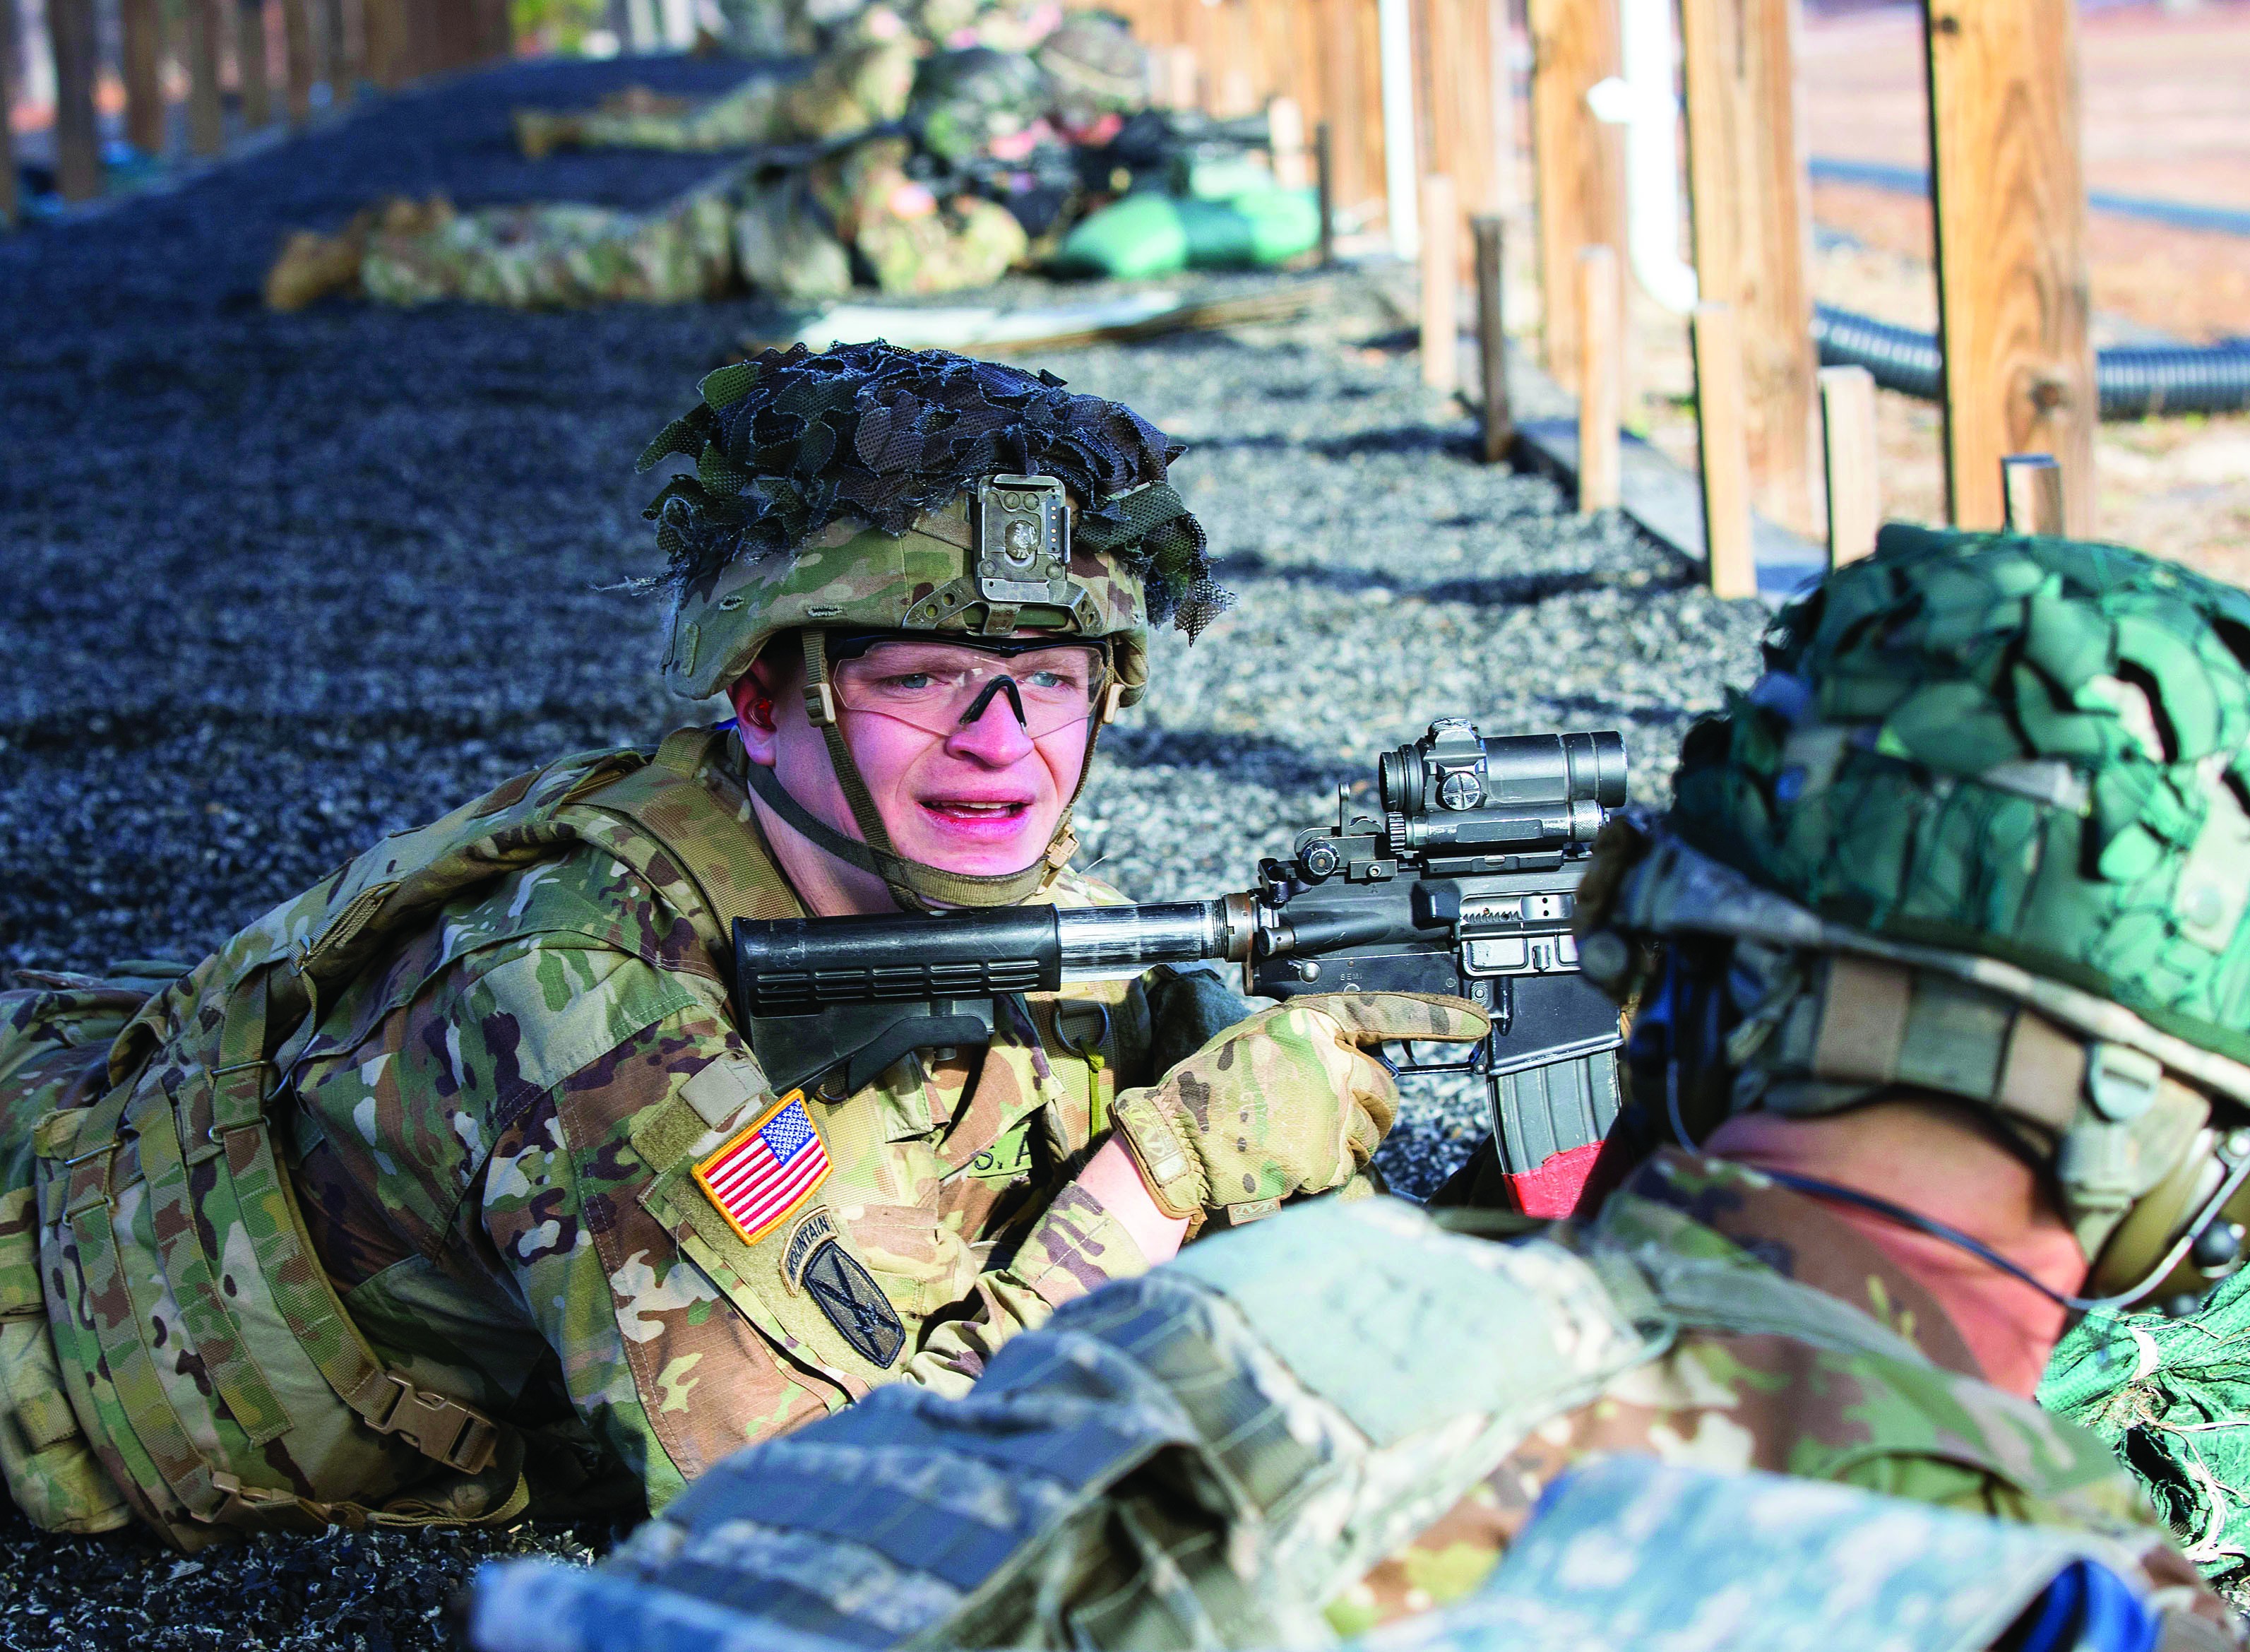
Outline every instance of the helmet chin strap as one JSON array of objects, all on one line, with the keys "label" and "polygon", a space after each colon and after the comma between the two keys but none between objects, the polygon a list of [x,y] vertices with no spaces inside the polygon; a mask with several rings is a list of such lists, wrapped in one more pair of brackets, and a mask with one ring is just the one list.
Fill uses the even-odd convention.
[{"label": "helmet chin strap", "polygon": [[[828,674],[824,632],[810,626],[801,632],[805,669],[804,699],[808,717],[823,733],[831,764],[861,838],[854,840],[815,816],[784,788],[770,767],[753,762],[747,766],[750,790],[783,821],[825,852],[880,879],[901,909],[931,910],[940,907],[998,907],[1018,904],[1046,889],[1077,848],[1071,812],[1086,784],[1101,727],[1107,721],[1108,703],[1091,708],[1086,750],[1076,785],[1041,857],[1011,874],[959,874],[899,854],[840,729],[833,688]],[[993,695],[989,689],[973,711],[988,710]],[[1011,706],[1021,705],[1011,692]]]}]

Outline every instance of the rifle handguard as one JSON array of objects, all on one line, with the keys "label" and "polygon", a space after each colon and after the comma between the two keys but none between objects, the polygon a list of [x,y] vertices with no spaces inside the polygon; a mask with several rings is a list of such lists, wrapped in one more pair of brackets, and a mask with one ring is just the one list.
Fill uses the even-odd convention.
[{"label": "rifle handguard", "polygon": [[1177,1128],[1159,1099],[1161,1090],[1135,1088],[1120,1093],[1110,1109],[1113,1129],[1132,1158],[1159,1209],[1173,1219],[1191,1218],[1207,1208],[1211,1192],[1202,1158]]}]

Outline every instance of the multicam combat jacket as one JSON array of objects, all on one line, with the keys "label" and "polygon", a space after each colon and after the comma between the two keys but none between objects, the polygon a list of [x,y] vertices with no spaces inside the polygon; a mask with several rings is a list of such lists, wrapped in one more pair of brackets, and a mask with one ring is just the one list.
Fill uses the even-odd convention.
[{"label": "multicam combat jacket", "polygon": [[[1329,1606],[1329,1621],[1350,1632],[1464,1595],[1492,1568],[1528,1520],[1542,1492],[1574,1465],[1594,1455],[1628,1451],[1704,1469],[1762,1470],[1821,1480],[1999,1518],[2096,1532],[2125,1548],[2156,1591],[2232,1635],[2233,1620],[2157,1522],[2143,1492],[2097,1436],[1988,1386],[1967,1344],[1934,1295],[1869,1241],[1811,1199],[1737,1165],[1667,1149],[1639,1170],[1585,1234],[1565,1235],[1584,1255],[1624,1252],[1646,1268],[1681,1321],[1660,1358],[1614,1376],[1597,1396],[1539,1426],[1446,1511]],[[1827,1327],[1803,1312],[1808,1303],[1835,1317]]]},{"label": "multicam combat jacket", "polygon": [[2138,1490],[2097,1438],[1984,1382],[1938,1302],[1863,1238],[1808,1200],[1740,1167],[1668,1151],[1644,1167],[1589,1226],[1501,1224],[1504,1243],[1463,1235],[1394,1200],[1315,1201],[1191,1246],[1165,1265],[1093,1294],[1001,1351],[973,1392],[958,1401],[894,1387],[839,1416],[721,1463],[605,1563],[607,1577],[649,1586],[652,1602],[715,1596],[732,1613],[854,1646],[1169,1649],[1315,1645],[1469,1595],[1494,1570],[1542,1494],[1574,1466],[1608,1453],[1642,1454],[1707,1470],[1764,1470],[2081,1534],[2113,1571],[2141,1573],[2172,1648],[2233,1646],[2232,1619],[2168,1541]]},{"label": "multicam combat jacket", "polygon": [[[795,1103],[826,1166],[746,1237],[695,1174],[783,1108],[733,1024],[725,984],[727,918],[802,916],[756,835],[732,736],[683,729],[649,763],[627,752],[567,760],[370,852],[152,998],[67,982],[0,999],[0,1392],[18,1427],[0,1440],[17,1501],[48,1524],[101,1530],[135,1515],[188,1546],[220,1529],[353,1519],[512,1519],[533,1494],[637,1477],[659,1508],[719,1457],[897,1381],[957,1393],[1000,1344],[1090,1288],[1146,1266],[1130,1236],[1071,1179],[1118,1088],[1149,1077],[1146,997],[1129,983],[1005,999],[976,1083],[961,1053],[907,1057],[854,1096],[817,1091]],[[1045,898],[1077,906],[1121,898],[1094,881],[1065,872]]]}]

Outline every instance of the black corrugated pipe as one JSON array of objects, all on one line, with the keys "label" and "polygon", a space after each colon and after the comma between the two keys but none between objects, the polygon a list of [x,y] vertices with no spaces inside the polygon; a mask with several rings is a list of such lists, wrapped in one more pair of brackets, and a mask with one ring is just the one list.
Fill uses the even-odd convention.
[{"label": "black corrugated pipe", "polygon": [[[2250,340],[2234,339],[2215,346],[2136,346],[2102,349],[2096,357],[2100,415],[2104,420],[2129,419],[2158,414],[2226,412],[2250,409]],[[1816,306],[1813,333],[1821,364],[1866,366],[1881,386],[1934,402],[1940,395],[1940,358],[1935,335],[1828,306]]]}]

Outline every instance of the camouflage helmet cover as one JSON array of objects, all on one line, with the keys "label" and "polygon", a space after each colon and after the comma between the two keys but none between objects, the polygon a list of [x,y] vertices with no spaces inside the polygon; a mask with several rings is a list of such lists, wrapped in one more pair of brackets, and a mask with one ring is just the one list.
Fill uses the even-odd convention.
[{"label": "camouflage helmet cover", "polygon": [[[878,342],[811,353],[801,345],[720,370],[703,380],[701,403],[663,431],[641,457],[644,470],[676,453],[695,460],[695,472],[672,479],[647,508],[669,567],[652,585],[671,590],[675,602],[664,675],[676,694],[701,699],[731,684],[777,633],[800,627],[965,631],[1023,626],[1111,641],[1125,704],[1145,689],[1148,627],[1168,621],[1191,636],[1232,600],[1211,579],[1202,529],[1165,481],[1167,466],[1184,450],[1122,404],[1066,393],[1059,380],[938,350],[908,351]],[[1072,529],[1066,564],[1054,573],[1051,602],[1025,605],[1018,618],[978,599],[969,504],[979,484],[998,474],[1055,476],[1070,496]]]},{"label": "camouflage helmet cover", "polygon": [[2171,1033],[2242,1061],[2250,1056],[2250,596],[2123,547],[2044,538],[1887,528],[1875,556],[1840,570],[1780,616],[1766,646],[1766,676],[1685,743],[1670,822],[1686,840],[1832,921],[1895,938],[1988,954],[2113,999]]},{"label": "camouflage helmet cover", "polygon": [[1636,1092],[1663,1096],[1675,1136],[1753,1106],[1802,1115],[1837,1111],[1908,1087],[1964,1100],[2051,1166],[2062,1207],[2110,1301],[2195,1290],[2239,1262],[2239,1251],[2194,1243],[2220,1214],[2250,1224],[2250,598],[2186,570],[2114,545],[1890,527],[1872,558],[1839,570],[1776,620],[1760,681],[1688,736],[1668,817],[1616,823],[1580,890],[1581,958],[1589,975],[1642,1000],[1632,1038]]}]

